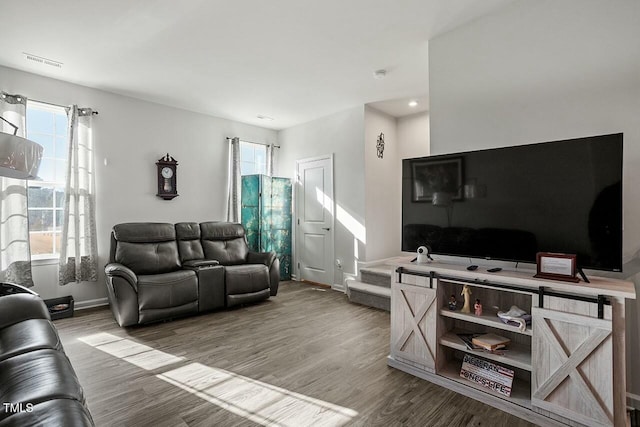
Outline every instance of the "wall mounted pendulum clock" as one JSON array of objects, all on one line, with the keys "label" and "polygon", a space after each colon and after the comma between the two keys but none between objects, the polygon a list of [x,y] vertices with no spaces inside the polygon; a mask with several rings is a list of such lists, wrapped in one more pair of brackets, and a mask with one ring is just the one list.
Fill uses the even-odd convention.
[{"label": "wall mounted pendulum clock", "polygon": [[158,189],[157,196],[166,200],[170,200],[178,196],[176,183],[177,161],[167,153],[167,154],[156,162],[157,167],[158,185]]}]

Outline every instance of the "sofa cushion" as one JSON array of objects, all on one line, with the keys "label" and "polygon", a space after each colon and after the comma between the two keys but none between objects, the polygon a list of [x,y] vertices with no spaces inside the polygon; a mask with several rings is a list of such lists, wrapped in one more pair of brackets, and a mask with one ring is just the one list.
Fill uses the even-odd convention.
[{"label": "sofa cushion", "polygon": [[151,309],[167,308],[187,304],[198,300],[198,286],[196,274],[193,270],[181,270],[176,272],[154,275],[142,275],[138,277],[138,303],[140,311]]},{"label": "sofa cushion", "polygon": [[173,224],[165,223],[124,223],[115,225],[113,229],[114,236],[118,242],[142,243],[163,242],[175,240],[176,238],[175,229]]},{"label": "sofa cushion", "polygon": [[139,323],[146,323],[178,317],[198,312],[198,300],[199,296],[196,272],[192,270],[182,270],[174,272],[156,275],[144,275],[138,277],[138,299]]},{"label": "sofa cushion", "polygon": [[116,242],[114,261],[124,265],[132,270],[136,275],[159,274],[174,271],[180,268],[180,264],[174,224],[158,223],[125,223],[114,226],[113,235]]},{"label": "sofa cushion", "polygon": [[46,319],[29,319],[2,329],[0,329],[0,361],[31,351],[45,349],[61,350],[62,346],[57,333],[51,321]]},{"label": "sofa cushion", "polygon": [[204,258],[204,254],[200,240],[200,227],[198,223],[192,222],[182,222],[175,225],[176,234],[178,242],[178,248],[181,262],[196,260],[200,260]]},{"label": "sofa cushion", "polygon": [[92,418],[87,409],[79,401],[68,399],[55,399],[33,405],[28,408],[24,407],[22,411],[11,415],[0,422],[0,427],[60,426],[70,427],[89,426],[94,426]]},{"label": "sofa cushion", "polygon": [[227,295],[250,293],[261,291],[265,289],[269,289],[269,270],[264,264],[249,264],[245,265],[225,266],[225,278]]},{"label": "sofa cushion", "polygon": [[245,237],[245,231],[242,224],[209,222],[200,223],[201,233],[201,240],[205,258],[210,259],[218,260],[221,265],[235,265],[245,263],[249,252]]},{"label": "sofa cushion", "polygon": [[[4,402],[28,404],[35,404],[55,399],[71,399],[84,403],[85,399],[82,390],[75,373],[66,355],[59,351],[46,349],[29,352],[12,357],[0,362],[0,394]],[[5,406],[0,406],[0,420],[3,420],[11,415]]]},{"label": "sofa cushion", "polygon": [[175,240],[170,242],[146,243],[140,243],[118,242],[116,250],[116,262],[124,265],[132,270],[136,275],[155,274],[165,273],[174,271],[180,268],[180,264],[178,254],[177,243]]}]

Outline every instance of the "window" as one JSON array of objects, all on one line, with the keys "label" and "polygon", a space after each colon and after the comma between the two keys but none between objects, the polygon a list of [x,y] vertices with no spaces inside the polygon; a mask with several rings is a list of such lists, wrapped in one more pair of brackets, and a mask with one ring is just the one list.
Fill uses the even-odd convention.
[{"label": "window", "polygon": [[267,172],[267,146],[265,145],[241,141],[240,142],[240,153],[241,175],[266,174]]},{"label": "window", "polygon": [[66,109],[60,106],[54,106],[33,101],[27,101],[26,130],[27,138],[36,142],[43,146],[43,155],[37,179],[28,181],[28,214],[31,254],[34,259],[54,258],[59,255],[61,239],[68,150],[68,121]]}]

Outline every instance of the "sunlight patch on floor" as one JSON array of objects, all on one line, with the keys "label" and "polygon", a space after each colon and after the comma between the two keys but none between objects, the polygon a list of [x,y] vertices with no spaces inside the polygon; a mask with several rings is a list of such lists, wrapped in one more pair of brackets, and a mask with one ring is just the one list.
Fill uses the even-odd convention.
[{"label": "sunlight patch on floor", "polygon": [[299,426],[308,425],[334,427],[342,426],[358,415],[356,411],[284,389],[227,371],[196,363],[194,363],[157,375],[157,377],[233,413],[265,426]]},{"label": "sunlight patch on floor", "polygon": [[111,334],[105,333],[100,333],[80,338],[79,340],[106,353],[126,361],[146,370],[153,370],[186,360],[182,357],[178,357],[152,348],[146,345],[138,343],[129,339],[121,338]]},{"label": "sunlight patch on floor", "polygon": [[[341,427],[358,415],[356,411],[278,387],[224,370],[210,367],[199,363],[191,363],[156,375],[160,379],[191,393],[223,409],[265,426],[296,427],[306,425],[330,427]],[[108,333],[99,333],[80,338],[79,340],[95,348],[146,370],[153,370],[186,360],[185,358],[172,355],[126,338],[122,338]]]}]

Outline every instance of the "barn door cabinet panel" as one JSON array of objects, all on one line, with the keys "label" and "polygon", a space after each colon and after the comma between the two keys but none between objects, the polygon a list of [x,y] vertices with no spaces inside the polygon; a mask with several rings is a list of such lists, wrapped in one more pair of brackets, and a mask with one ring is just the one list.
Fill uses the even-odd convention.
[{"label": "barn door cabinet panel", "polygon": [[[570,301],[545,297],[545,308],[533,308],[532,363],[534,367],[532,379],[532,407],[536,412],[557,415],[557,419],[573,420],[582,425],[597,426],[608,426],[616,424],[616,412],[624,417],[624,400],[616,402],[615,391],[621,384],[613,380],[619,370],[615,362],[618,352],[614,350],[614,335],[611,306],[606,306],[601,319],[597,317],[597,305],[579,301]],[[623,358],[617,363],[625,363]]]},{"label": "barn door cabinet panel", "polygon": [[[533,278],[533,273],[525,271],[502,271],[498,273],[471,272],[461,265],[434,262],[424,265],[399,263],[392,282],[390,351],[388,365],[450,389],[540,425],[575,426],[626,426],[625,302],[636,297],[633,283],[620,280],[590,277],[591,283],[576,284]],[[460,377],[460,370],[466,354],[513,371],[513,384],[509,396]],[[511,339],[505,354],[492,354],[469,349],[461,339],[460,333],[494,333]],[[521,328],[502,323],[497,318],[494,307],[506,310],[514,304],[532,314],[531,325]],[[460,312],[460,295],[465,286],[470,287],[472,298],[481,300],[485,308],[481,316]],[[448,303],[452,295],[459,300],[458,308],[450,311]]]},{"label": "barn door cabinet panel", "polygon": [[[436,323],[438,307],[436,300],[436,290],[425,286],[416,286],[416,276],[404,276],[405,283],[396,282],[392,288],[391,301],[391,353],[395,358],[418,368],[433,372],[435,368],[436,336],[436,328],[431,327]],[[417,278],[420,282],[425,278]]]}]

